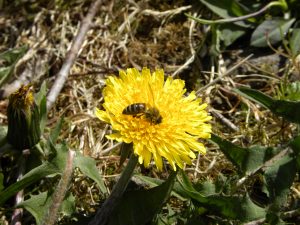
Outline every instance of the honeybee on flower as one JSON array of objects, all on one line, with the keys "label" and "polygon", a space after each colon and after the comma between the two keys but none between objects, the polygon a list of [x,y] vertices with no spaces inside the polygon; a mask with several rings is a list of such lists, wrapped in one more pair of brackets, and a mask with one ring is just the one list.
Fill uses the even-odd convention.
[{"label": "honeybee on flower", "polygon": [[105,110],[96,109],[96,116],[101,120],[111,124],[114,133],[107,135],[107,138],[127,143],[133,143],[134,154],[138,156],[140,165],[143,163],[147,168],[153,158],[158,169],[162,171],[164,157],[175,171],[176,165],[183,169],[184,163],[190,164],[196,156],[194,152],[206,153],[206,149],[199,139],[205,139],[210,138],[211,126],[208,122],[212,119],[206,110],[207,104],[201,103],[201,99],[197,98],[193,91],[185,97],[184,81],[170,77],[164,80],[164,70],[158,69],[151,73],[149,69],[143,68],[141,72],[134,68],[130,68],[125,71],[121,70],[118,77],[110,76],[106,82],[106,86],[103,91],[104,101],[103,106]]}]

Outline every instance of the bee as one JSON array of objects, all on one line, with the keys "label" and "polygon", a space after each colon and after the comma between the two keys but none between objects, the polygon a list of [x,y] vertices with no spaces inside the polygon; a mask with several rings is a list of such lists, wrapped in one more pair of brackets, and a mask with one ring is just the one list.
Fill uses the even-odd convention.
[{"label": "bee", "polygon": [[148,106],[144,103],[135,103],[127,106],[122,112],[122,114],[129,115],[131,115],[135,117],[139,117],[144,116],[145,119],[152,124],[154,124],[156,125],[161,123],[162,121],[162,117],[159,112],[159,110],[155,107],[146,107]]}]

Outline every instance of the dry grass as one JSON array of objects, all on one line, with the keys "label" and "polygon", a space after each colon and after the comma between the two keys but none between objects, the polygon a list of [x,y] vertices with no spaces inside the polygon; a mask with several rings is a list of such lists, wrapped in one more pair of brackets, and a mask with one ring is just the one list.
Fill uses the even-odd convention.
[{"label": "dry grass", "polygon": [[[88,34],[67,82],[55,105],[49,114],[49,127],[53,126],[62,115],[66,119],[59,139],[66,140],[70,147],[96,159],[105,181],[109,185],[120,172],[119,163],[119,144],[106,139],[104,135],[110,131],[110,127],[97,119],[93,114],[95,107],[101,107],[102,99],[101,91],[105,83],[105,78],[111,74],[117,74],[119,69],[134,67],[139,69],[145,66],[151,68],[163,68],[167,74],[186,80],[188,91],[196,90],[217,78],[234,64],[246,56],[244,51],[238,49],[227,52],[215,61],[215,67],[209,67],[209,58],[203,44],[207,33],[206,29],[185,17],[183,13],[187,12],[195,15],[203,10],[187,4],[183,1],[179,0],[171,4],[167,1],[157,4],[152,1],[112,1],[101,7]],[[91,1],[68,1],[58,4],[53,1],[38,1],[31,3],[23,3],[4,1],[5,10],[0,15],[0,52],[15,47],[27,45],[30,50],[19,63],[11,82],[21,77],[27,82],[34,82],[36,89],[45,79],[50,87],[63,62],[71,42],[79,27],[80,21],[86,13]],[[214,116],[213,125],[215,133],[235,143],[245,146],[256,144],[272,146],[289,141],[296,128],[275,117],[268,111],[236,95],[231,89],[241,85],[251,85],[273,96],[278,92],[275,88],[283,79],[264,65],[249,61],[216,84],[207,88],[202,93],[203,100],[210,103],[211,112]],[[233,170],[232,166],[214,145],[208,143],[208,154],[199,156],[187,170],[194,181],[201,179],[214,178],[221,172]],[[101,200],[94,184],[77,171],[71,191],[76,195],[78,209],[88,214],[95,211],[95,207]],[[0,103],[1,107],[1,121],[5,124],[5,100]],[[147,175],[162,177],[154,168]]]}]

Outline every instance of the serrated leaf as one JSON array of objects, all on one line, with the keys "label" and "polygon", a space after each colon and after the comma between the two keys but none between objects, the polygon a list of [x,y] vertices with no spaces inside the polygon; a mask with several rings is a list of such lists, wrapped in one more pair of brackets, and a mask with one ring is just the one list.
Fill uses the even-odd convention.
[{"label": "serrated leaf", "polygon": [[194,187],[196,190],[197,191],[202,195],[207,196],[216,194],[216,186],[212,181],[208,180],[207,181],[203,181],[205,182],[195,184],[195,187]]},{"label": "serrated leaf", "polygon": [[224,154],[237,168],[239,172],[240,173],[244,175],[245,174],[249,174],[255,171],[262,166],[264,162],[271,158],[273,154],[272,155],[273,149],[271,148],[266,148],[258,146],[254,146],[250,148],[243,148],[233,144],[230,142],[223,139],[216,135],[212,134],[211,140],[218,145],[220,149]]},{"label": "serrated leaf", "polygon": [[44,192],[37,195],[33,195],[27,200],[23,202],[18,205],[19,207],[23,207],[33,215],[38,225],[42,223],[42,220],[45,214],[49,207],[51,202],[51,198],[48,196],[47,192]]},{"label": "serrated leaf", "polygon": [[293,57],[297,56],[300,52],[300,28],[294,28],[292,34],[291,38],[289,39],[289,43],[292,54]]},{"label": "serrated leaf", "polygon": [[151,189],[147,190],[127,191],[123,196],[119,204],[112,213],[108,225],[120,225],[118,224],[127,225],[142,225],[148,222],[158,213],[165,202],[169,197],[177,174],[173,173],[169,176],[168,180],[161,185]]},{"label": "serrated leaf", "polygon": [[69,217],[76,212],[75,200],[76,200],[74,196],[69,191],[69,193],[65,198],[62,203],[60,212],[65,216]]},{"label": "serrated leaf", "polygon": [[61,174],[65,167],[65,164],[68,150],[67,149],[65,145],[59,145],[57,148],[57,154],[50,162],[46,162],[39,166],[33,169],[24,175],[20,180],[1,191],[0,192],[0,206],[7,200],[20,190],[24,189],[32,184],[33,184],[38,181],[44,177],[51,175]]},{"label": "serrated leaf", "polygon": [[216,215],[222,216],[227,219],[231,219],[238,220],[242,222],[245,222],[260,219],[265,217],[266,213],[264,209],[254,204],[247,195],[245,196],[227,196],[215,195],[205,196],[196,191],[192,184],[187,177],[182,171],[181,175],[177,178],[182,187],[186,192],[186,194],[190,196],[190,198],[197,202],[203,207]]},{"label": "serrated leaf", "polygon": [[279,100],[275,100],[259,91],[253,89],[247,88],[238,88],[240,89],[235,89],[234,91],[249,99],[253,100],[258,103],[261,104],[272,111],[275,115],[280,116],[281,116],[288,121],[300,124],[300,101],[293,101]]},{"label": "serrated leaf", "polygon": [[81,155],[77,155],[75,158],[74,163],[75,167],[78,167],[82,173],[90,178],[95,181],[98,185],[100,189],[100,190],[103,194],[107,194],[107,190],[104,184],[103,179],[100,174],[98,169],[97,169],[95,160],[89,157],[85,157]]},{"label": "serrated leaf", "polygon": [[[297,170],[296,166],[296,162],[295,158],[290,155],[286,155],[267,167],[265,169],[264,177],[266,181],[268,191],[270,196],[268,197],[270,198],[272,203],[276,206],[275,208],[279,210],[281,206],[282,206],[286,203],[287,197],[288,194],[291,186],[292,185],[296,175]],[[271,208],[274,209],[274,207]]]},{"label": "serrated leaf", "polygon": [[[47,193],[49,192],[44,192],[37,195],[33,195],[28,199],[18,205],[18,207],[23,207],[33,215],[38,225],[42,223],[45,215],[49,209],[52,200],[52,196]],[[63,215],[67,216],[71,216],[75,211],[75,197],[71,194],[70,194],[63,200],[60,211]]]},{"label": "serrated leaf", "polygon": [[289,20],[279,19],[275,18],[275,19],[266,20],[256,28],[251,37],[251,45],[255,47],[266,47],[268,46],[268,42],[273,45],[283,40],[289,29],[291,27],[295,20],[295,18]]}]

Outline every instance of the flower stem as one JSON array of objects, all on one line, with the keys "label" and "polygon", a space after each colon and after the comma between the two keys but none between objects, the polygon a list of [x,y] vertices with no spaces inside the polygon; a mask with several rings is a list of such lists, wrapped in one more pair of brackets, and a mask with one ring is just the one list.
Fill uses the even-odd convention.
[{"label": "flower stem", "polygon": [[133,152],[127,164],[118,181],[114,187],[110,195],[103,204],[102,206],[97,212],[95,216],[88,225],[102,225],[106,224],[111,214],[114,209],[118,204],[122,196],[125,191],[128,184],[131,178],[138,161],[138,158]]},{"label": "flower stem", "polygon": [[68,153],[65,169],[63,173],[57,187],[56,186],[56,190],[53,195],[51,205],[50,205],[48,210],[45,214],[43,220],[41,224],[44,225],[52,225],[56,224],[56,221],[58,216],[59,210],[61,206],[65,196],[68,189],[68,186],[72,177],[73,170],[73,166],[75,154],[75,151],[69,150]]},{"label": "flower stem", "polygon": [[[19,167],[17,181],[21,180],[25,172],[26,168],[26,161],[30,153],[30,150],[28,149],[24,149],[22,152],[22,154],[20,160],[18,164]],[[11,225],[21,225],[21,222],[23,214],[23,209],[21,208],[16,208],[13,213],[12,218]],[[16,194],[15,199],[15,204],[16,206],[24,201],[24,190],[22,189]]]}]

